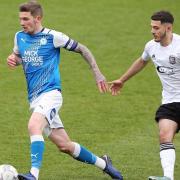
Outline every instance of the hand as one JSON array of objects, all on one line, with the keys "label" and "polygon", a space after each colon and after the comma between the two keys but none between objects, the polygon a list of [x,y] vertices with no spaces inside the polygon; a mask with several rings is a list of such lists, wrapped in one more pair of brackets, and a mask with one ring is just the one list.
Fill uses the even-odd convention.
[{"label": "hand", "polygon": [[108,92],[108,85],[106,81],[104,80],[102,81],[97,82],[98,90],[99,88],[100,93],[104,93]]},{"label": "hand", "polygon": [[21,59],[19,57],[12,53],[12,54],[9,55],[7,59],[7,63],[10,68],[14,68],[20,63]]},{"label": "hand", "polygon": [[121,89],[122,88],[124,83],[119,79],[117,80],[115,80],[111,82],[108,82],[108,83],[110,86],[110,90],[112,95],[114,96],[119,94]]}]

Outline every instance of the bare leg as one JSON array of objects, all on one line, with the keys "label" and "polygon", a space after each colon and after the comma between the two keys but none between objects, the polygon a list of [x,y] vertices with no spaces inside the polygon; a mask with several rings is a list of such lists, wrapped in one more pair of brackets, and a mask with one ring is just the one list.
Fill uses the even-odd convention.
[{"label": "bare leg", "polygon": [[160,152],[161,164],[164,172],[164,176],[171,178],[171,180],[174,180],[174,174],[175,156],[175,149],[173,144],[173,140],[178,127],[177,123],[171,120],[167,119],[162,119],[160,120],[159,121],[159,125],[158,123],[159,129],[159,134],[160,148]]},{"label": "bare leg", "polygon": [[107,156],[103,156],[103,158],[101,158],[95,155],[91,152],[86,149],[86,148],[82,146],[77,143],[71,141],[66,132],[64,129],[53,129],[52,133],[50,134],[49,139],[58,147],[60,151],[66,153],[70,155],[75,159],[82,162],[89,164],[92,164],[98,167],[108,174],[114,179],[124,180],[120,172],[113,167],[111,162]]},{"label": "bare leg", "polygon": [[60,151],[68,154],[71,155],[73,154],[75,148],[74,144],[70,139],[68,135],[64,129],[62,128],[58,128],[60,129],[53,129],[51,135],[50,133],[49,139],[57,146]]}]

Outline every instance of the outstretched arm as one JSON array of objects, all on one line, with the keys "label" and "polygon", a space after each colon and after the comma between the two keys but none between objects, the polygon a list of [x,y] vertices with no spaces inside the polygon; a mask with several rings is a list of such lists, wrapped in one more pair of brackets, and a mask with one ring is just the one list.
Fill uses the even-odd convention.
[{"label": "outstretched arm", "polygon": [[146,65],[148,61],[144,61],[141,57],[137,59],[124,74],[118,79],[111,82],[109,82],[112,95],[117,95],[120,91],[126,81],[128,80],[143,69]]},{"label": "outstretched arm", "polygon": [[100,92],[107,92],[108,90],[108,88],[105,77],[103,75],[99,69],[99,68],[93,55],[89,49],[85,46],[79,43],[78,43],[77,47],[74,50],[75,52],[80,53],[89,65],[91,68],[95,78],[98,88]]}]

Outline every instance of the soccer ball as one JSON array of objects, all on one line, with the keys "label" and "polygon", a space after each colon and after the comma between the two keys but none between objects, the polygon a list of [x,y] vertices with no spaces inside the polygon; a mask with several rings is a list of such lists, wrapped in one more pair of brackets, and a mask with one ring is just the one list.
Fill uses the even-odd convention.
[{"label": "soccer ball", "polygon": [[2,165],[0,165],[0,180],[18,180],[17,176],[18,174],[17,170],[12,165],[4,164]]}]

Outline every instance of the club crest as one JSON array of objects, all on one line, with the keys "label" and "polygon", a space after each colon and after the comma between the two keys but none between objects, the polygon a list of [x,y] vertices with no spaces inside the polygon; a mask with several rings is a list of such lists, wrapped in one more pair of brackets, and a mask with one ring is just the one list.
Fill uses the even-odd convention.
[{"label": "club crest", "polygon": [[42,45],[46,45],[47,43],[47,39],[45,38],[41,38],[40,41],[41,46]]},{"label": "club crest", "polygon": [[172,64],[176,64],[177,59],[174,55],[170,55],[169,58],[169,63]]}]

